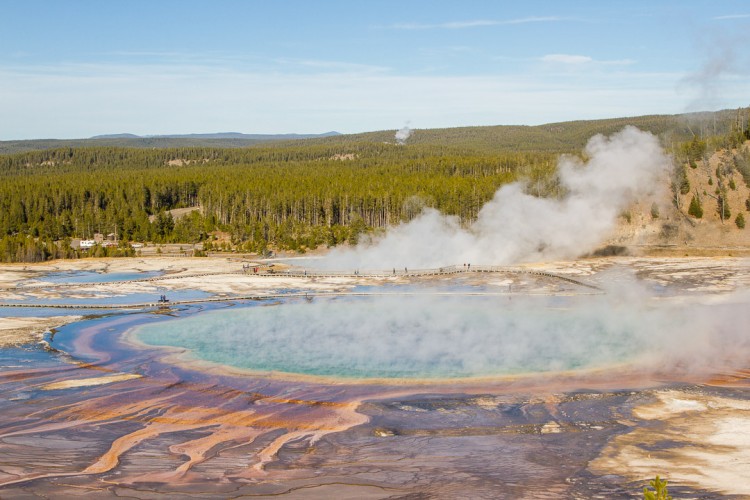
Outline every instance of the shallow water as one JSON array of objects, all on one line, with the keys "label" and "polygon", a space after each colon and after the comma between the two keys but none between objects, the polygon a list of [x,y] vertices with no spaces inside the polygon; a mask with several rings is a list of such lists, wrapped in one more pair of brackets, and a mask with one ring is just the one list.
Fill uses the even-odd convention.
[{"label": "shallow water", "polygon": [[9,347],[0,349],[0,371],[4,369],[25,368],[38,368],[41,366],[55,366],[59,364],[51,354],[37,344],[21,347]]},{"label": "shallow water", "polygon": [[[119,293],[115,292],[85,291],[76,291],[74,297],[68,296],[56,298],[45,298],[34,295],[27,295],[22,299],[5,300],[4,303],[9,304],[60,305],[111,305],[115,307],[121,305],[152,303],[159,301],[160,295],[165,294],[169,300],[174,301],[201,299],[211,297],[211,293],[195,290],[172,290],[160,287],[154,287],[154,292]],[[1,308],[0,313],[10,316],[4,312],[11,308]],[[53,289],[43,289],[43,292],[54,293]],[[22,289],[18,295],[25,295]],[[34,292],[38,293],[39,289]],[[32,316],[35,314],[27,314]]]},{"label": "shallow water", "polygon": [[39,277],[35,280],[57,284],[74,283],[98,283],[128,281],[146,279],[160,276],[165,274],[161,271],[128,272],[110,273],[103,273],[95,271],[60,271],[46,274]]}]

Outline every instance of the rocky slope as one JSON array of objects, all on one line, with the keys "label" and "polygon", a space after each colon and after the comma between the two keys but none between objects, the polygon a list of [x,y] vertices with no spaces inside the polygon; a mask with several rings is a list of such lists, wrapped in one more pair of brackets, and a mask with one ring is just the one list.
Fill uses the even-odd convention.
[{"label": "rocky slope", "polygon": [[[658,250],[665,251],[672,250],[690,255],[717,252],[750,254],[750,214],[747,204],[750,197],[750,188],[738,167],[738,163],[750,159],[750,140],[740,148],[733,150],[720,150],[697,162],[692,166],[686,163],[675,168],[683,168],[690,186],[686,193],[675,195],[670,185],[671,181],[665,181],[661,194],[654,200],[642,200],[630,207],[622,216],[617,230],[606,243],[612,247],[626,247],[630,253]],[[703,213],[700,218],[688,214],[691,201],[694,196],[700,200]],[[729,216],[722,220],[717,197],[725,191]],[[747,223],[745,228],[737,227],[736,218],[741,213]]]}]

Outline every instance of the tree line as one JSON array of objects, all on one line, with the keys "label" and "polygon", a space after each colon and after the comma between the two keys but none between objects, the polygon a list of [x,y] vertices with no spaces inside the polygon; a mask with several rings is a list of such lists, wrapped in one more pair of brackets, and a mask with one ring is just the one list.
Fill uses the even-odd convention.
[{"label": "tree line", "polygon": [[[526,127],[491,127],[448,129],[416,133],[413,142],[404,146],[393,144],[391,132],[295,141],[241,148],[219,148],[190,145],[169,148],[63,147],[0,156],[0,261],[32,261],[79,256],[80,252],[69,247],[73,238],[90,239],[94,233],[116,234],[121,243],[118,247],[96,248],[88,253],[103,255],[131,255],[129,242],[198,243],[210,248],[217,232],[229,233],[232,248],[259,253],[272,249],[306,250],[322,245],[333,246],[344,242],[355,243],[363,231],[376,231],[413,218],[425,207],[433,207],[467,224],[476,219],[478,212],[501,185],[525,178],[529,193],[540,197],[562,194],[555,175],[558,153],[576,154],[587,136],[625,125],[632,118]],[[635,120],[654,129],[682,167],[675,170],[675,200],[690,191],[683,165],[691,166],[719,147],[735,147],[750,136],[744,109],[718,122],[719,135],[711,135],[711,122],[717,131],[717,120],[686,121],[674,129],[674,117],[641,117]],[[736,168],[748,178],[747,158],[736,155]],[[172,209],[197,207],[185,217],[173,218]]]},{"label": "tree line", "polygon": [[[73,238],[91,238],[94,233],[116,233],[121,241],[179,242],[183,243],[210,242],[215,231],[228,232],[236,249],[260,252],[273,248],[299,250],[356,241],[360,232],[382,228],[415,217],[425,205],[459,217],[464,223],[473,220],[481,207],[501,185],[524,176],[542,178],[554,172],[556,156],[545,153],[521,153],[487,154],[454,147],[404,146],[365,143],[346,146],[306,145],[271,148],[234,149],[186,148],[155,150],[118,148],[66,148],[25,153],[0,157],[0,259],[4,261],[25,261],[74,256],[64,243]],[[201,208],[175,221],[169,210],[187,207]]]}]

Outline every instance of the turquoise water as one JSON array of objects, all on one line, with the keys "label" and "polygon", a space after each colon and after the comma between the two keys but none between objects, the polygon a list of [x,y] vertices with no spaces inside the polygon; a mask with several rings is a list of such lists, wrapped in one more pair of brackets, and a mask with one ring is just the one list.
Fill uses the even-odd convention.
[{"label": "turquoise water", "polygon": [[37,280],[56,284],[75,283],[97,283],[138,280],[146,279],[156,277],[162,275],[163,271],[132,272],[104,273],[93,271],[62,271],[49,273],[39,277]]},{"label": "turquoise water", "polygon": [[143,342],[151,345],[185,348],[196,358],[224,365],[253,370],[351,378],[451,378],[501,375],[589,368],[624,361],[646,348],[648,337],[630,311],[608,308],[604,315],[596,297],[580,302],[572,301],[564,308],[554,307],[560,298],[513,300],[495,297],[462,297],[386,296],[290,301],[274,305],[253,305],[197,314],[189,317],[139,327],[134,334]]}]

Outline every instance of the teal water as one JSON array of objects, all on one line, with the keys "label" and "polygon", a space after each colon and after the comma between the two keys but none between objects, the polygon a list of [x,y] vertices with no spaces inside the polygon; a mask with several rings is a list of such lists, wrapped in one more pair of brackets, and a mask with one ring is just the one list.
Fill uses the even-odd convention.
[{"label": "teal water", "polygon": [[57,284],[64,284],[68,283],[72,284],[99,283],[124,281],[141,280],[160,276],[165,274],[161,271],[126,272],[108,273],[93,271],[60,271],[58,272],[51,272],[39,277],[37,281],[42,281]]},{"label": "teal water", "polygon": [[197,314],[189,317],[139,327],[134,334],[147,345],[187,348],[192,357],[224,365],[252,370],[350,378],[453,378],[502,375],[590,368],[628,360],[647,348],[649,330],[628,310],[602,306],[595,297],[582,302],[572,301],[563,308],[557,307],[558,298],[516,300],[494,297],[465,297],[383,296],[316,299],[312,302],[290,301],[274,305],[253,305]]}]

